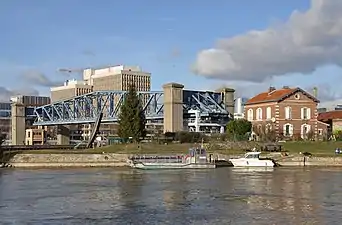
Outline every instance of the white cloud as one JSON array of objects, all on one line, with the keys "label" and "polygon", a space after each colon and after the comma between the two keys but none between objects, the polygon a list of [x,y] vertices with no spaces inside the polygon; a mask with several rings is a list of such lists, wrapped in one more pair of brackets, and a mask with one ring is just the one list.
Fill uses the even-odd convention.
[{"label": "white cloud", "polygon": [[29,71],[25,71],[22,75],[22,78],[26,81],[32,85],[42,86],[45,87],[49,87],[58,86],[62,84],[64,82],[58,81],[53,81],[43,73],[35,70],[27,70]]},{"label": "white cloud", "polygon": [[342,65],[342,0],[312,0],[310,9],[305,12],[294,11],[286,23],[263,30],[255,30],[248,33],[230,38],[219,40],[214,48],[204,50],[198,53],[196,61],[192,66],[192,70],[197,74],[210,78],[214,78],[228,80],[239,80],[261,82],[272,77],[292,73],[310,74],[318,68],[325,65],[334,64],[340,66]]},{"label": "white cloud", "polygon": [[0,101],[4,102],[8,102],[10,99],[10,97],[17,95],[31,95],[35,96],[39,95],[39,93],[36,89],[30,88],[25,88],[25,87],[15,90],[8,89],[0,86]]},{"label": "white cloud", "polygon": [[338,99],[336,99],[331,101],[321,102],[319,105],[320,108],[327,108],[328,111],[330,111],[334,110],[337,105],[342,105],[342,98]]}]

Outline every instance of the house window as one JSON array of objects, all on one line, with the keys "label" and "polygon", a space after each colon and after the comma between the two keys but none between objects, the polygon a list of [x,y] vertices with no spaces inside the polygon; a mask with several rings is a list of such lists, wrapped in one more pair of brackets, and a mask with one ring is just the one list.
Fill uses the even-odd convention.
[{"label": "house window", "polygon": [[323,129],[318,129],[318,133],[319,135],[323,135]]},{"label": "house window", "polygon": [[266,127],[265,132],[268,133],[271,131],[272,131],[272,125],[270,124],[266,124],[266,125],[265,129]]},{"label": "house window", "polygon": [[262,120],[262,109],[260,108],[258,108],[256,112],[256,119],[258,120]]},{"label": "house window", "polygon": [[293,134],[293,125],[288,123],[286,124],[284,124],[283,128],[283,132],[284,136],[291,137]]},{"label": "house window", "polygon": [[259,134],[263,132],[263,128],[261,124],[258,124],[256,127],[255,133],[256,132]]},{"label": "house window", "polygon": [[292,119],[292,108],[288,106],[286,107],[285,108],[285,119]]},{"label": "house window", "polygon": [[272,112],[271,107],[267,107],[266,112],[266,119],[268,119],[268,120],[272,118]]},{"label": "house window", "polygon": [[301,109],[301,119],[307,120],[311,118],[311,109],[306,107],[302,108]]},{"label": "house window", "polygon": [[304,140],[305,139],[307,138],[308,134],[310,131],[311,126],[307,124],[303,124],[302,126],[301,124],[301,136]]},{"label": "house window", "polygon": [[249,109],[247,112],[247,120],[249,121],[253,121],[254,117],[253,119],[253,109]]}]

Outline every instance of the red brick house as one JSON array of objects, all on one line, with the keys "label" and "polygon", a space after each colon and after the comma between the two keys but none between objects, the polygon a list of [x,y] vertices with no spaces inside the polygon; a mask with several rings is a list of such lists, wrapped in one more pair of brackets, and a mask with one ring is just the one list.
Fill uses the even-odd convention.
[{"label": "red brick house", "polygon": [[270,87],[268,91],[259,94],[249,99],[245,105],[245,118],[253,123],[253,127],[260,126],[264,123],[270,129],[274,129],[274,130],[278,137],[283,136],[289,138],[306,138],[310,134],[317,138],[326,134],[327,127],[328,125],[322,122],[318,121],[317,116],[318,116],[317,107],[319,100],[301,88],[290,88],[285,86],[281,89],[275,89],[274,87]]},{"label": "red brick house", "polygon": [[331,111],[320,113],[318,116],[318,120],[325,123],[329,125],[329,134],[334,133],[338,131],[342,131],[342,110],[333,110],[335,111]]}]

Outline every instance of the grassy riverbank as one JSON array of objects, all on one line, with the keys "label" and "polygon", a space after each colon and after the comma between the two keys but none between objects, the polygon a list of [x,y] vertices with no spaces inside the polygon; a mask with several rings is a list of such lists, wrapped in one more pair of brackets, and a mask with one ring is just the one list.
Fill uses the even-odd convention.
[{"label": "grassy riverbank", "polygon": [[[42,154],[53,154],[60,153],[67,154],[73,153],[82,154],[107,153],[114,153],[137,154],[159,154],[186,153],[190,147],[197,146],[194,144],[170,144],[166,145],[160,144],[147,143],[138,145],[134,144],[120,144],[103,147],[94,149],[80,150],[34,150],[21,152],[19,153]],[[283,150],[291,154],[297,154],[300,152],[309,152],[316,156],[331,156],[335,155],[334,151],[337,147],[342,148],[342,142],[287,142],[285,143],[279,143],[283,146]],[[257,149],[260,143],[250,142],[243,143],[239,142],[226,144],[227,143],[211,143],[207,144],[208,151],[217,153],[226,154],[240,154],[244,153],[246,149],[250,149],[255,146]]]},{"label": "grassy riverbank", "polygon": [[[317,156],[331,156],[335,155],[335,149],[337,148],[341,148],[342,150],[342,142],[337,141],[339,142],[290,142],[282,143],[284,150],[290,153],[294,153],[295,154],[301,152],[309,152],[314,155]],[[342,156],[342,155],[338,155],[341,156]]]}]

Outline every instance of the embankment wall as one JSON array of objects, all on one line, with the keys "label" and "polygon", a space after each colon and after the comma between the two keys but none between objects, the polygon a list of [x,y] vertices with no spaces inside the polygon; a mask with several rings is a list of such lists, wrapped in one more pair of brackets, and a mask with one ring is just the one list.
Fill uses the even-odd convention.
[{"label": "embankment wall", "polygon": [[14,167],[67,167],[116,167],[127,166],[128,155],[124,154],[16,154],[8,163]]},{"label": "embankment wall", "polygon": [[[128,166],[127,162],[129,155],[127,154],[117,154],[106,153],[102,154],[17,154],[8,162],[11,166],[20,168],[41,167],[117,167]],[[295,156],[290,157],[285,157],[279,158],[275,157],[274,160],[281,166],[323,166],[327,167],[332,166],[342,166],[342,157],[313,157]],[[219,158],[222,159],[227,160],[230,158],[235,158],[239,156],[234,156],[220,155]]]},{"label": "embankment wall", "polygon": [[294,157],[287,157],[283,159],[280,159],[276,160],[277,163],[282,166],[323,166],[327,167],[332,166],[341,166],[342,168],[342,157],[311,157],[298,156]]}]

